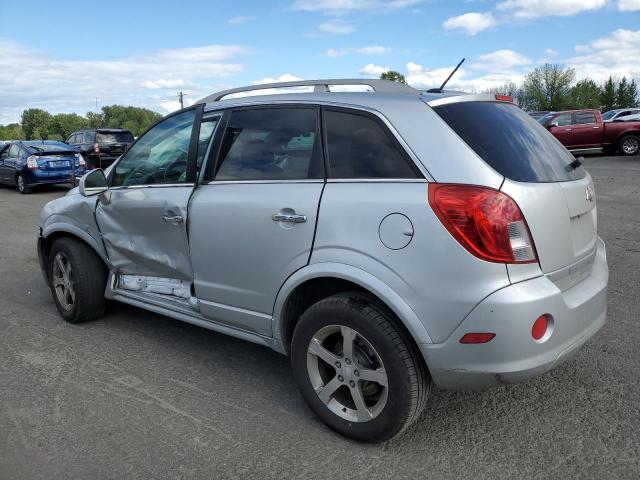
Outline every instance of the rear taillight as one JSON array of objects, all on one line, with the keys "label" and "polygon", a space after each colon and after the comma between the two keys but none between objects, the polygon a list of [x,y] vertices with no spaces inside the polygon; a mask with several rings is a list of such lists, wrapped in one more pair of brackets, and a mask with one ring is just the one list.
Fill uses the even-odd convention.
[{"label": "rear taillight", "polygon": [[27,168],[31,170],[35,170],[39,168],[37,161],[37,157],[33,155],[32,155],[27,158]]},{"label": "rear taillight", "polygon": [[94,153],[99,153],[100,151],[99,145],[98,143],[94,143],[93,148]]},{"label": "rear taillight", "polygon": [[84,159],[80,153],[76,153],[75,155],[77,163],[76,162],[76,166],[82,167],[86,166],[86,163]]},{"label": "rear taillight", "polygon": [[470,185],[429,183],[428,200],[431,207],[444,226],[464,248],[477,257],[490,262],[507,263],[532,263],[538,261],[535,249],[527,224],[518,206],[513,199],[504,193],[491,188]]}]

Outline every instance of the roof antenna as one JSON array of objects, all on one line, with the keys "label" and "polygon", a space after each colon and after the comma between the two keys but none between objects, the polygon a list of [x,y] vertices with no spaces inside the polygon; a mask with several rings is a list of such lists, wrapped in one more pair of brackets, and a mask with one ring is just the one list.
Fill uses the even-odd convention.
[{"label": "roof antenna", "polygon": [[449,81],[459,68],[465,60],[465,58],[461,58],[463,59],[461,60],[450,74],[439,88],[433,88],[426,91],[429,93],[442,93],[444,88]]}]

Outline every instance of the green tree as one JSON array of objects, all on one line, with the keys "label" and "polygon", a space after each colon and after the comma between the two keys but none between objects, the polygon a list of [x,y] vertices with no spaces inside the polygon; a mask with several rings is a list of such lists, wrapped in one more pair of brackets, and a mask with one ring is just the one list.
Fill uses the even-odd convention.
[{"label": "green tree", "polygon": [[68,114],[61,113],[53,116],[51,129],[53,133],[57,134],[63,141],[66,140],[71,133],[79,129],[88,127],[88,120],[80,115],[74,113]]},{"label": "green tree", "polygon": [[0,125],[0,140],[23,140],[26,138],[22,129],[22,126],[18,123],[14,123],[4,126]]},{"label": "green tree", "polygon": [[136,136],[141,135],[146,129],[163,117],[158,113],[145,108],[116,105],[102,107],[104,123],[104,126],[114,128],[125,128],[131,131]]},{"label": "green tree", "polygon": [[603,112],[616,108],[617,100],[616,96],[617,87],[617,83],[611,75],[605,82],[602,88],[600,99],[601,108]]},{"label": "green tree", "polygon": [[534,68],[534,70],[526,75],[522,88],[521,106],[528,110],[562,110],[568,105],[571,86],[575,78],[575,73],[574,69],[555,64],[547,64]]},{"label": "green tree", "polygon": [[98,128],[103,126],[104,125],[104,121],[103,114],[90,111],[91,112],[87,112],[86,116],[87,122],[89,128]]},{"label": "green tree", "polygon": [[407,83],[403,74],[399,73],[400,72],[390,70],[390,71],[383,72],[380,76],[381,81],[382,80],[388,80],[405,84]]},{"label": "green tree", "polygon": [[47,139],[48,137],[52,122],[52,117],[48,112],[41,109],[32,108],[23,111],[22,116],[22,126],[26,139],[30,140],[33,139]]},{"label": "green tree", "polygon": [[596,109],[600,107],[602,90],[592,79],[584,79],[579,81],[571,88],[567,107],[578,109],[585,108]]},{"label": "green tree", "polygon": [[637,85],[633,79],[629,83],[625,76],[620,81],[617,86],[615,97],[616,99],[615,103],[617,108],[623,108],[634,107],[638,105],[638,101],[637,96],[638,92],[637,89]]}]

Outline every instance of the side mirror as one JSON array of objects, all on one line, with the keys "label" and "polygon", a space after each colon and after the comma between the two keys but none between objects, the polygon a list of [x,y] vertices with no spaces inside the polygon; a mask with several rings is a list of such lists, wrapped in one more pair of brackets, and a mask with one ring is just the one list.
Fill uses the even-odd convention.
[{"label": "side mirror", "polygon": [[106,178],[102,169],[94,169],[82,176],[79,180],[79,193],[86,197],[97,195],[107,191],[109,188]]}]

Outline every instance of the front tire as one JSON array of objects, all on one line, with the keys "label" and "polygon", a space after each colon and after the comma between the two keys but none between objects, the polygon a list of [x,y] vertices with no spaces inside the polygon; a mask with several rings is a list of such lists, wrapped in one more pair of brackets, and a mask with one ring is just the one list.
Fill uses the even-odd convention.
[{"label": "front tire", "polygon": [[397,327],[393,317],[371,297],[355,292],[335,295],[317,302],[302,315],[294,333],[291,351],[291,359],[294,376],[309,407],[331,428],[345,436],[359,441],[380,442],[388,440],[401,433],[418,418],[424,409],[430,386],[429,377],[422,359],[403,331]]},{"label": "front tire", "polygon": [[633,134],[627,134],[621,138],[618,144],[618,151],[623,155],[628,156],[637,155],[640,151],[640,136]]},{"label": "front tire", "polygon": [[86,244],[72,238],[64,237],[54,241],[48,256],[48,272],[53,299],[60,314],[67,322],[77,323],[94,319],[102,316],[105,310],[105,301],[104,294],[107,278],[107,270],[99,257]]}]

